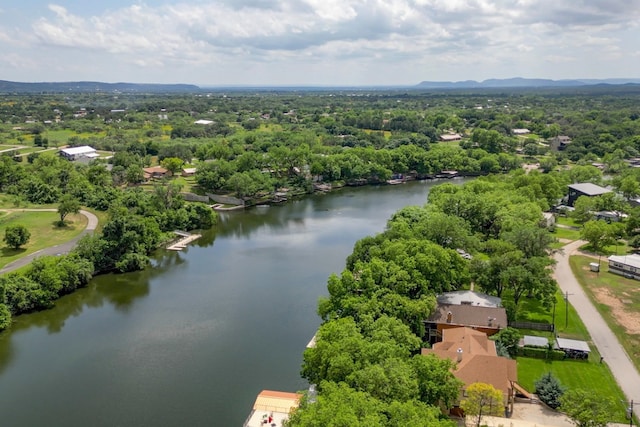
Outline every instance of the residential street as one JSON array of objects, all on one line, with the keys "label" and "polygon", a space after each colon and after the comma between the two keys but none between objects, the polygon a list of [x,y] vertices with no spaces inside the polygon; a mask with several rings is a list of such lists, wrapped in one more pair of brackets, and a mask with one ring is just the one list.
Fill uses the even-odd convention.
[{"label": "residential street", "polygon": [[[630,359],[608,326],[582,289],[572,272],[569,263],[569,256],[587,242],[579,240],[566,245],[553,257],[557,260],[554,276],[562,291],[569,293],[569,301],[576,310],[589,332],[593,342],[609,367],[628,400],[640,401],[640,375],[632,363]],[[606,257],[602,265],[606,264]]]},{"label": "residential street", "polygon": [[[80,210],[80,214],[84,215],[88,220],[87,226],[79,236],[65,243],[45,248],[41,250],[16,260],[11,263],[7,264],[4,268],[0,269],[0,274],[8,273],[30,263],[34,258],[47,255],[56,255],[70,252],[75,246],[78,240],[85,235],[94,231],[98,224],[98,218],[90,212],[84,210]],[[56,209],[3,209],[10,211],[16,211],[20,210],[29,211],[51,211],[56,212]]]}]

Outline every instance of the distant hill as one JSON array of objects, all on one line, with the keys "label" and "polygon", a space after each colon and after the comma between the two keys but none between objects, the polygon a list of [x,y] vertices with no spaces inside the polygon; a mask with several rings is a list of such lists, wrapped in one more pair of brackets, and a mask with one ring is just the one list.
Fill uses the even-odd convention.
[{"label": "distant hill", "polygon": [[449,88],[454,89],[477,88],[502,88],[533,87],[537,88],[552,87],[575,87],[580,86],[605,85],[640,84],[640,79],[585,79],[563,80],[539,79],[532,79],[516,77],[507,79],[490,79],[480,82],[472,80],[453,82],[443,82],[423,81],[416,86],[422,88],[446,89]]},{"label": "distant hill", "polygon": [[51,93],[76,92],[106,92],[111,93],[115,92],[138,93],[188,92],[200,91],[199,87],[195,85],[183,84],[148,84],[126,83],[111,83],[82,81],[78,82],[35,82],[31,83],[0,80],[0,93],[42,93],[46,92]]}]

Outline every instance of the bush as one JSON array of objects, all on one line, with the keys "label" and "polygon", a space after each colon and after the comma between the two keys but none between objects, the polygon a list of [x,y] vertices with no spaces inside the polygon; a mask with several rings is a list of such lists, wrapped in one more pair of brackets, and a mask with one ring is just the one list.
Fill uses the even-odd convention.
[{"label": "bush", "polygon": [[530,357],[533,358],[551,360],[562,360],[566,357],[564,352],[559,350],[551,350],[543,348],[531,347],[523,347],[518,350],[518,356]]},{"label": "bush", "polygon": [[548,372],[535,382],[535,392],[543,403],[556,410],[560,405],[560,399],[566,390],[566,388],[560,384],[559,380],[549,372]]}]

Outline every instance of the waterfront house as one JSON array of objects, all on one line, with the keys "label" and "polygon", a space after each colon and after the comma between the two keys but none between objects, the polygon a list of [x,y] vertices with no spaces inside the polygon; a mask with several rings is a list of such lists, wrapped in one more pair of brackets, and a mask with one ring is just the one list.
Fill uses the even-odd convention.
[{"label": "waterfront house", "polygon": [[437,305],[435,310],[425,323],[427,338],[431,344],[442,341],[444,330],[462,327],[468,327],[484,333],[489,336],[493,335],[508,325],[507,317],[505,308],[500,306],[502,299],[471,291],[457,291],[443,294],[437,297]]},{"label": "waterfront house", "polygon": [[250,414],[243,425],[243,427],[263,427],[282,426],[284,421],[287,420],[291,411],[298,407],[303,394],[268,390],[263,390],[258,394]]},{"label": "waterfront house", "polygon": [[[444,330],[441,342],[434,344],[431,349],[423,348],[420,353],[426,356],[432,354],[444,359],[450,359],[457,364],[453,372],[454,376],[463,382],[460,399],[463,400],[466,395],[466,388],[473,383],[482,383],[489,384],[498,390],[502,391],[504,408],[507,415],[512,412],[517,384],[517,370],[516,361],[505,357],[498,356],[494,341],[489,340],[486,333],[466,327],[459,327]],[[451,415],[463,415],[458,402],[450,410]]]}]

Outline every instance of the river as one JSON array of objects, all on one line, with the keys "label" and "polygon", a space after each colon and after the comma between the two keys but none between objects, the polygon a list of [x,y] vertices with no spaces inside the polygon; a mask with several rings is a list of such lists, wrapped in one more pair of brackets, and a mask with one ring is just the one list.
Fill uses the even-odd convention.
[{"label": "river", "polygon": [[388,218],[402,206],[424,204],[433,182],[416,182],[394,186],[347,188],[328,194],[311,196],[281,205],[221,214],[220,224],[182,252],[159,251],[154,257],[153,267],[142,272],[96,277],[89,286],[59,300],[52,310],[18,317],[11,330],[0,334],[0,425],[6,426],[241,426],[250,411],[257,394],[263,389],[293,391],[305,389],[307,384],[299,375],[303,350],[321,322],[316,313],[317,299],[325,294],[328,275],[341,272],[356,240],[383,231]]}]

